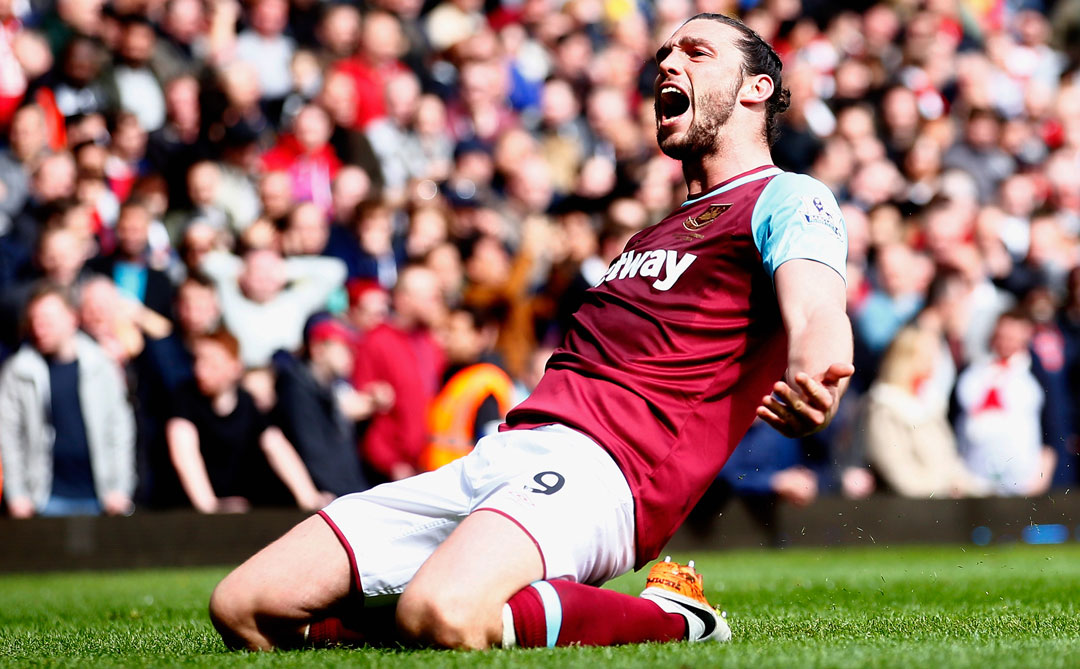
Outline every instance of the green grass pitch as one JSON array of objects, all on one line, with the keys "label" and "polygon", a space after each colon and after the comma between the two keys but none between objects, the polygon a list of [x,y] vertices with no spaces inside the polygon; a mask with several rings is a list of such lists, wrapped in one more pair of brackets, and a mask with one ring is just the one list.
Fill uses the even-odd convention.
[{"label": "green grass pitch", "polygon": [[[494,651],[480,653],[333,649],[255,654],[226,652],[210,625],[205,612],[208,595],[224,569],[184,569],[125,572],[0,576],[0,665],[26,667],[240,666],[475,667],[721,667],[1031,667],[1080,666],[1080,544],[1049,546],[821,549],[675,555],[676,559],[694,558],[706,579],[707,595],[728,611],[735,637],[730,644],[650,644],[612,648]],[[643,573],[622,576],[608,587],[635,594],[643,586]]]}]

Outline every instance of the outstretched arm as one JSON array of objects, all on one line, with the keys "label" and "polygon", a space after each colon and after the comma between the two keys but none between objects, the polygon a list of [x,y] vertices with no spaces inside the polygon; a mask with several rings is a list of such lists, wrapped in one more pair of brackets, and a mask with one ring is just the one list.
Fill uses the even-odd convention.
[{"label": "outstretched arm", "polygon": [[832,420],[854,369],[852,363],[852,331],[846,312],[846,290],[843,279],[829,266],[812,260],[794,259],[782,264],[774,273],[774,283],[788,340],[788,366],[784,381],[777,382],[771,395],[764,397],[756,415],[788,437],[801,437],[821,430]]}]

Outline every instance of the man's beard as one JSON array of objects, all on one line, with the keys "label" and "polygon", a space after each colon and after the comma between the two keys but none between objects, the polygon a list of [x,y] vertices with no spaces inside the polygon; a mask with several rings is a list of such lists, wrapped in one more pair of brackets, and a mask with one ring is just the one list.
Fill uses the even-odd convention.
[{"label": "man's beard", "polygon": [[[661,138],[661,128],[657,128],[657,142],[663,153],[676,160],[682,161],[717,152],[721,144],[720,131],[729,119],[733,112],[741,82],[737,81],[728,91],[719,90],[702,96],[694,109],[694,118],[688,130],[682,137],[677,139],[670,135],[665,138]],[[659,99],[655,104],[657,117],[660,118]]]}]

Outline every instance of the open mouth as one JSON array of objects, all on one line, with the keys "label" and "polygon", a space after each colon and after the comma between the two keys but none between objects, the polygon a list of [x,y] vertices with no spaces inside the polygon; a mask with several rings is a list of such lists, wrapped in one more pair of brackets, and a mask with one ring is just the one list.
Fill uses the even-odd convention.
[{"label": "open mouth", "polygon": [[660,118],[662,123],[673,121],[684,114],[689,109],[690,101],[688,95],[678,88],[669,84],[667,84],[661,87],[658,98],[658,107],[660,114]]}]

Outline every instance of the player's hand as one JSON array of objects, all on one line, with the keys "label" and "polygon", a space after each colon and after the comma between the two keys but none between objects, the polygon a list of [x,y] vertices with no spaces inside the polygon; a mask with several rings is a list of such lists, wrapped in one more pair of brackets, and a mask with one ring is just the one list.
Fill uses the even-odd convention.
[{"label": "player's hand", "polygon": [[795,373],[793,386],[781,380],[775,384],[771,395],[764,397],[756,415],[786,437],[796,438],[806,436],[822,429],[830,423],[836,411],[847,380],[854,372],[854,366],[849,363],[835,363],[828,368],[819,380],[804,372]]}]

